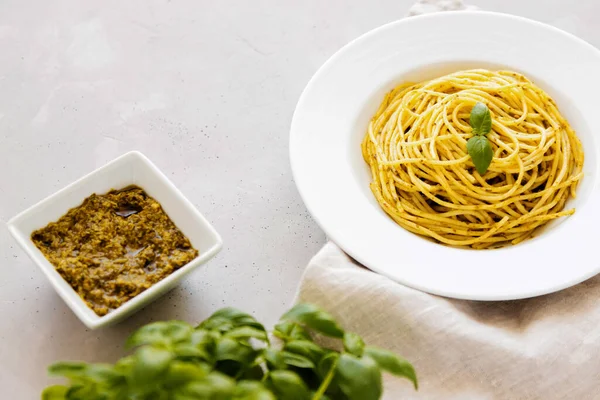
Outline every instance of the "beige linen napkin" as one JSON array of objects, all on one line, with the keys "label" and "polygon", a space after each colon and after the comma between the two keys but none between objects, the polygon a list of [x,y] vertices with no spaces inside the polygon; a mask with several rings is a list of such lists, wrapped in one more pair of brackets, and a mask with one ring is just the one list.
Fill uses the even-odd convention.
[{"label": "beige linen napkin", "polygon": [[453,300],[427,294],[396,283],[358,265],[334,244],[329,242],[311,261],[300,285],[298,301],[317,304],[333,314],[347,330],[359,333],[367,343],[392,350],[410,360],[416,369],[421,386],[416,393],[407,381],[386,375],[384,396],[386,400],[409,399],[469,400],[474,399],[600,399],[600,277],[595,277],[575,287],[550,295],[518,301],[484,302]]},{"label": "beige linen napkin", "polygon": [[[441,399],[445,400],[496,399],[600,399],[600,278],[596,277],[575,287],[550,295],[526,300],[498,302],[483,302],[452,300],[424,293],[401,285],[361,267],[334,244],[329,242],[310,262],[299,288],[298,301],[314,303],[331,312],[346,329],[361,334],[368,344],[380,346],[401,354],[414,364],[420,383],[419,391],[415,392],[407,380],[386,376],[384,399]],[[411,9],[410,15],[433,11],[466,8],[460,1],[430,1],[422,0]]]}]

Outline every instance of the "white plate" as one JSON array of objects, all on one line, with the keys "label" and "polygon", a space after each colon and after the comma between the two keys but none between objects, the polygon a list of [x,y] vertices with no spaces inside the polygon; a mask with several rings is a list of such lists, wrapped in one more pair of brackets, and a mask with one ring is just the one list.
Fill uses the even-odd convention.
[{"label": "white plate", "polygon": [[[556,291],[578,283],[598,273],[600,269],[598,228],[600,224],[600,195],[598,181],[598,163],[600,123],[600,52],[582,40],[551,26],[514,16],[481,12],[447,12],[404,19],[373,30],[348,44],[328,60],[308,84],[298,103],[291,126],[290,155],[295,181],[308,209],[330,238],[355,259],[369,268],[406,285],[428,292],[450,297],[480,300],[498,300],[524,298]],[[510,69],[523,73],[551,95],[582,141],[585,153],[584,178],[578,190],[578,197],[567,205],[577,207],[574,215],[557,221],[537,237],[518,245],[496,250],[467,250],[448,247],[428,241],[401,228],[381,210],[369,189],[370,174],[361,154],[360,145],[370,119],[386,92],[401,82],[429,79],[458,70],[477,67]]]}]

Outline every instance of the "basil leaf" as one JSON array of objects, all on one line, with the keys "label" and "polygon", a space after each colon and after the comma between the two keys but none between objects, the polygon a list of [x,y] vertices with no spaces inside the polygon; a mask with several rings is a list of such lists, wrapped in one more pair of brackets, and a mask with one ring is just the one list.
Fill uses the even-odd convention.
[{"label": "basil leaf", "polygon": [[173,354],[167,350],[146,346],[137,350],[135,354],[135,361],[131,373],[131,382],[136,387],[143,387],[147,385],[157,385],[157,378],[161,376],[169,367],[169,365],[173,358]]},{"label": "basil leaf", "polygon": [[69,388],[65,386],[59,385],[56,385],[45,388],[41,397],[42,400],[65,400],[67,392]]},{"label": "basil leaf", "polygon": [[216,372],[211,372],[211,373],[202,379],[202,380],[189,383],[179,390],[173,397],[174,400],[195,400],[199,399],[222,400],[230,400],[235,388],[235,381],[231,378],[223,374]]},{"label": "basil leaf", "polygon": [[192,351],[197,354],[200,353],[202,354],[197,356],[213,364],[215,358],[216,342],[220,339],[221,335],[218,333],[213,331],[197,330],[193,330],[188,341],[175,347],[176,352],[181,345],[182,357],[188,346],[192,346],[199,351]]},{"label": "basil leaf", "polygon": [[69,400],[84,400],[93,399],[97,397],[97,392],[93,385],[74,385],[66,392],[65,398]]},{"label": "basil leaf", "polygon": [[201,358],[207,360],[209,359],[209,355],[202,349],[186,343],[182,343],[175,346],[173,350],[176,355],[181,358],[190,358],[194,357]]},{"label": "basil leaf", "polygon": [[184,341],[188,339],[193,330],[192,326],[186,322],[180,321],[169,321],[165,329],[165,334],[169,339],[173,343]]},{"label": "basil leaf", "polygon": [[284,361],[287,365],[292,366],[299,368],[315,368],[315,364],[308,358],[304,356],[296,354],[290,352],[282,351],[281,354],[283,357]]},{"label": "basil leaf", "polygon": [[233,400],[277,400],[273,393],[266,388],[262,383],[254,381],[243,380],[239,381],[233,395]]},{"label": "basil leaf", "polygon": [[321,347],[310,341],[304,340],[294,340],[285,344],[284,349],[285,351],[301,355],[311,360],[316,365],[324,355],[324,351]]},{"label": "basil leaf", "polygon": [[197,400],[200,398],[194,394],[191,394],[183,390],[179,390],[172,394],[172,400]]},{"label": "basil leaf", "polygon": [[254,317],[237,309],[229,307],[231,308],[224,308],[217,311],[209,317],[210,318],[198,326],[208,329],[213,329],[204,325],[211,325],[211,320],[225,320],[231,323],[232,327],[247,326],[253,327],[261,330],[266,332],[264,326],[257,321]]},{"label": "basil leaf", "polygon": [[256,320],[250,315],[238,309],[231,307],[227,307],[219,310],[212,314],[209,319],[217,317],[228,319],[234,321],[245,321],[256,322]]},{"label": "basil leaf", "polygon": [[[154,391],[142,396],[143,397],[139,397],[140,400],[170,400],[169,397],[170,397],[169,393],[161,389],[159,389]],[[104,400],[104,397],[100,397],[98,400],[102,399],[103,400]],[[87,400],[91,400],[89,399],[84,399]]]},{"label": "basil leaf", "polygon": [[183,389],[179,389],[172,393],[171,398],[170,400],[196,400],[199,398],[198,397],[192,394],[188,393]]},{"label": "basil leaf", "polygon": [[257,352],[250,346],[242,343],[230,338],[224,337],[219,340],[216,349],[216,360],[220,361],[227,360],[236,361],[245,365],[248,364],[255,359]]},{"label": "basil leaf", "polygon": [[281,400],[306,400],[310,399],[310,393],[303,380],[294,372],[285,370],[278,370],[270,372],[269,381],[271,383],[273,391],[277,398]]},{"label": "basil leaf", "polygon": [[408,361],[392,352],[375,347],[369,346],[365,348],[365,354],[372,358],[377,363],[379,367],[397,376],[404,377],[410,380],[416,389],[418,389],[418,380],[413,366]]},{"label": "basil leaf", "polygon": [[368,356],[360,358],[344,353],[339,358],[336,369],[337,375],[337,382],[342,392],[346,395],[349,400],[379,400],[383,390],[381,372],[375,361]]},{"label": "basil leaf", "polygon": [[173,388],[181,386],[189,382],[201,380],[203,378],[210,372],[210,367],[205,364],[195,364],[179,361],[173,361],[164,377],[164,383],[166,388]]},{"label": "basil leaf", "polygon": [[263,350],[263,355],[266,362],[269,370],[286,369],[287,365],[280,351],[272,348],[267,348]]},{"label": "basil leaf", "polygon": [[343,341],[344,349],[348,352],[360,358],[363,354],[365,344],[362,338],[358,335],[347,331],[344,335]]},{"label": "basil leaf", "polygon": [[476,169],[480,175],[485,174],[493,158],[493,150],[489,141],[486,136],[475,136],[470,138],[467,142],[467,150],[474,164]]},{"label": "basil leaf", "polygon": [[90,383],[102,385],[102,387],[113,388],[126,386],[126,376],[116,367],[109,364],[89,364],[86,369],[84,376],[81,377]]},{"label": "basil leaf", "polygon": [[298,304],[282,316],[282,320],[287,320],[302,324],[324,335],[339,338],[343,337],[344,331],[337,323],[330,314],[327,313],[316,306],[311,304]]},{"label": "basil leaf", "polygon": [[48,373],[51,375],[63,376],[71,379],[75,379],[80,377],[84,375],[87,371],[88,365],[82,362],[61,362],[51,365],[48,369]]},{"label": "basil leaf", "polygon": [[252,338],[263,341],[267,342],[267,335],[265,331],[253,327],[247,326],[243,326],[234,329],[226,333],[225,336],[236,339],[247,339]]},{"label": "basil leaf", "polygon": [[211,372],[203,381],[211,387],[214,388],[214,393],[226,393],[231,394],[235,387],[235,381],[231,378],[223,374],[216,372]]},{"label": "basil leaf", "polygon": [[115,370],[124,375],[129,375],[135,363],[135,357],[131,355],[130,355],[119,360],[115,365]]},{"label": "basil leaf", "polygon": [[186,340],[192,332],[192,327],[187,323],[180,321],[171,321],[167,322],[158,322],[152,323],[141,328],[129,337],[125,345],[129,348],[135,347],[147,344],[167,344],[174,343]]},{"label": "basil leaf", "polygon": [[189,343],[195,346],[200,345],[204,345],[212,343],[213,345],[221,337],[220,333],[208,330],[196,329],[190,334]]},{"label": "basil leaf", "polygon": [[210,317],[210,318],[201,323],[197,328],[205,329],[208,330],[212,330],[220,332],[226,332],[234,328],[234,323],[230,320],[226,318],[220,317]]},{"label": "basil leaf", "polygon": [[490,112],[488,108],[484,103],[478,102],[472,109],[470,116],[470,124],[473,130],[473,135],[487,135],[491,130],[492,121]]},{"label": "basil leaf", "polygon": [[292,340],[312,340],[310,335],[303,327],[296,323],[291,321],[282,321],[275,325],[273,335],[285,341]]}]

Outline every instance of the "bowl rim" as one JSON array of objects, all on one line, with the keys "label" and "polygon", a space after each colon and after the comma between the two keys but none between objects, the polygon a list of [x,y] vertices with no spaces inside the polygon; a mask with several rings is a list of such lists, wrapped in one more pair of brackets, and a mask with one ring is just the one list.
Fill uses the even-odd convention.
[{"label": "bowl rim", "polygon": [[[43,273],[54,289],[61,298],[86,327],[93,329],[104,327],[118,322],[131,315],[159,297],[166,286],[174,285],[186,275],[215,256],[222,248],[223,243],[221,237],[212,225],[156,166],[142,153],[134,150],[126,153],[112,160],[88,173],[59,190],[44,198],[13,217],[7,223],[8,230],[20,246]],[[30,239],[32,232],[26,232],[19,227],[19,223],[26,220],[33,214],[48,204],[60,202],[62,196],[78,187],[84,187],[106,169],[121,164],[121,168],[140,160],[142,166],[152,172],[153,177],[162,181],[177,198],[177,200],[187,204],[187,209],[192,211],[195,216],[210,233],[214,239],[207,250],[199,254],[189,262],[180,268],[112,311],[103,316],[98,316],[56,270]],[[69,291],[76,295],[76,299],[69,295]]]}]

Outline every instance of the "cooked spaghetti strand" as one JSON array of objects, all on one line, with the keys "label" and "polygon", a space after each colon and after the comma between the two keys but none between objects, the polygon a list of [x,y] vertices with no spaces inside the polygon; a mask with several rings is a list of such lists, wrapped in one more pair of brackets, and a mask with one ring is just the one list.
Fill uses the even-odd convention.
[{"label": "cooked spaghetti strand", "polygon": [[[480,249],[495,248],[518,243],[532,236],[536,229],[557,218],[573,214],[574,209],[564,210],[567,199],[573,195],[582,176],[584,156],[580,141],[551,98],[523,75],[510,71],[494,71],[476,69],[458,72],[425,82],[399,85],[388,93],[370,123],[362,144],[363,157],[370,167],[372,176],[371,189],[383,210],[402,227],[412,232],[448,245]],[[478,101],[487,105],[492,116],[492,129],[488,136],[494,152],[491,165],[483,177],[477,172],[466,149],[466,142],[472,135],[469,119],[471,109]]]}]

